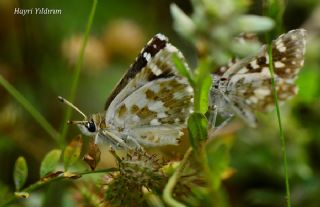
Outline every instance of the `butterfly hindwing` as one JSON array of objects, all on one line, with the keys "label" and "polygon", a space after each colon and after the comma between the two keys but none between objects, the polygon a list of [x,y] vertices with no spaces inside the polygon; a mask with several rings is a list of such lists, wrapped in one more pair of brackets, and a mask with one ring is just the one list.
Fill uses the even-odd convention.
[{"label": "butterfly hindwing", "polygon": [[189,114],[189,110],[192,106],[190,100],[192,97],[192,91],[188,83],[183,79],[175,77],[171,77],[169,78],[162,78],[150,82],[135,91],[118,105],[116,109],[116,114],[113,123],[118,126],[122,126],[128,128],[132,128],[151,125],[153,126],[169,124],[184,123]]},{"label": "butterfly hindwing", "polygon": [[[266,45],[264,45],[256,56],[241,60],[233,61],[233,64],[229,65],[228,67],[222,68],[225,72],[220,71],[214,75],[216,81],[213,85],[212,92],[213,96],[218,96],[223,92],[223,96],[228,98],[230,103],[226,103],[230,106],[220,106],[223,108],[233,108],[234,113],[239,115],[241,117],[248,123],[254,123],[239,112],[246,111],[248,115],[250,110],[252,115],[254,111],[263,111],[272,109],[274,105],[274,96],[272,92],[271,77],[269,69],[269,62],[268,49]],[[297,29],[282,35],[272,42],[272,54],[274,73],[277,91],[280,103],[285,101],[295,95],[297,91],[294,81],[304,62],[304,56],[306,44],[306,31],[303,29]],[[210,98],[214,101],[210,105],[219,105],[219,103],[215,103],[214,98]]]}]

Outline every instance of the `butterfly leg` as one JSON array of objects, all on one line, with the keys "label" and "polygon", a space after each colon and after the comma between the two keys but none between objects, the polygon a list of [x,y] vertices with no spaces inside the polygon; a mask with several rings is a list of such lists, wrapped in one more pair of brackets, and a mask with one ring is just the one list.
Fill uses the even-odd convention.
[{"label": "butterfly leg", "polygon": [[213,105],[215,106],[209,108],[208,115],[208,120],[209,130],[210,130],[215,128],[216,121],[218,110],[216,105]]},{"label": "butterfly leg", "polygon": [[235,115],[230,113],[226,119],[217,127],[215,128],[214,133],[215,134],[223,128],[229,123],[230,123],[230,122],[234,116]]},{"label": "butterfly leg", "polygon": [[124,136],[124,141],[130,149],[131,148],[138,150],[143,150],[143,148],[138,142],[135,138],[129,135],[125,137]]},{"label": "butterfly leg", "polygon": [[103,130],[97,134],[95,138],[95,142],[97,143],[101,143],[99,142],[105,143],[110,145],[115,149],[124,149],[128,148],[127,144],[124,141],[124,140],[119,137],[115,134],[107,130]]},{"label": "butterfly leg", "polygon": [[212,128],[209,129],[209,137],[214,137],[214,135],[215,135],[229,123],[230,123],[230,122],[234,116],[235,115],[230,113],[227,117],[219,126]]}]

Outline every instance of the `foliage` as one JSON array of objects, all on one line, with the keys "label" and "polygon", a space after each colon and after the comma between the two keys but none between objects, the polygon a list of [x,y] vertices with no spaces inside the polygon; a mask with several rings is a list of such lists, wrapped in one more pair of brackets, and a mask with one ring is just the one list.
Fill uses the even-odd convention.
[{"label": "foliage", "polygon": [[47,153],[47,154],[44,158],[41,164],[40,169],[40,177],[42,177],[46,175],[51,172],[53,172],[56,167],[57,166],[60,159],[61,154],[61,150],[59,149],[54,149]]},{"label": "foliage", "polygon": [[14,168],[14,181],[17,192],[18,191],[22,188],[26,181],[28,173],[28,170],[25,158],[21,157],[19,157],[16,162]]},{"label": "foliage", "polygon": [[[58,1],[64,12],[62,16],[13,16],[10,12],[18,5],[5,1],[0,4],[1,19],[0,42],[4,44],[0,51],[0,158],[2,172],[0,176],[0,206],[50,206],[53,200],[63,206],[164,206],[290,206],[290,200],[293,206],[318,206],[320,189],[319,168],[320,131],[318,125],[320,121],[319,50],[320,40],[318,35],[317,18],[320,12],[320,4],[314,0],[306,2],[289,1],[208,0],[170,3],[151,1],[146,4],[133,0],[122,4],[114,0],[105,2],[96,0],[80,2],[73,0],[64,2]],[[194,109],[188,120],[188,127],[179,147],[120,152],[97,147],[93,140],[74,136],[76,129],[66,127],[66,120],[73,118],[69,108],[63,118],[62,108],[53,98],[59,95],[68,97],[89,111],[99,111],[106,96],[123,73],[126,67],[150,34],[164,32],[174,45],[181,49],[195,70],[189,71],[176,54],[172,59],[180,74],[188,79],[194,91]],[[286,30],[305,26],[309,35],[305,65],[297,81],[300,89],[299,94],[284,106],[276,108],[280,125],[282,144],[279,140],[278,124],[275,114],[258,114],[259,124],[258,129],[250,129],[235,120],[217,133],[210,132],[206,115],[208,104],[208,96],[212,83],[210,73],[228,62],[231,57],[245,57],[255,54],[263,43],[268,43]],[[18,2],[20,8],[45,7],[52,8],[58,5],[57,1],[28,1]],[[239,33],[258,33],[254,39],[239,40]],[[291,199],[285,200],[285,180],[287,184],[287,195],[291,189]],[[119,17],[120,12],[131,20],[112,20]],[[167,26],[171,23],[169,11],[172,18],[172,25],[178,36]],[[287,165],[282,162],[283,156],[287,156]],[[287,146],[287,152],[281,150]]]}]

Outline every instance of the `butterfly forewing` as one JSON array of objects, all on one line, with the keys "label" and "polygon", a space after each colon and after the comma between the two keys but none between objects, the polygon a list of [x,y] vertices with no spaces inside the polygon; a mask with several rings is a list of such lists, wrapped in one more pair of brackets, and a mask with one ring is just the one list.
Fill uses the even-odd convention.
[{"label": "butterfly forewing", "polygon": [[[158,34],[153,37],[143,49],[138,56],[133,64],[132,64],[127,72],[121,79],[107,100],[105,107],[106,111],[108,109],[111,103],[115,104],[125,98],[129,94],[137,88],[144,84],[148,81],[147,75],[152,76],[153,73],[150,71],[146,71],[141,73],[150,60],[152,58],[168,44],[168,39],[164,35]],[[135,84],[131,84],[131,88],[128,87],[128,85],[131,80],[135,80]],[[126,87],[126,90],[122,90]]]},{"label": "butterfly forewing", "polygon": [[[303,29],[297,29],[281,35],[277,39],[272,42],[272,49],[273,65],[275,74],[282,78],[294,78],[302,67],[304,63],[304,57],[306,42],[306,31]],[[219,73],[220,73],[224,70],[222,74],[223,77],[231,77],[237,74],[261,73],[265,76],[268,76],[267,72],[269,65],[268,49],[265,44],[260,50],[256,56],[243,59],[243,60],[232,59],[229,63],[227,67],[221,67]]]},{"label": "butterfly forewing", "polygon": [[302,29],[297,30],[293,30],[285,34],[281,35],[278,39],[273,42],[272,49],[273,59],[274,71],[276,75],[282,78],[289,79],[294,79],[300,70],[303,66],[304,62],[304,56],[306,44],[306,31]]},{"label": "butterfly forewing", "polygon": [[182,54],[173,46],[168,42],[167,38],[162,35],[156,35],[141,52],[136,61],[130,68],[128,72],[123,78],[118,85],[107,102],[106,107],[106,124],[114,127],[119,132],[120,136],[129,136],[138,142],[148,146],[154,146],[168,144],[176,144],[178,139],[182,134],[181,130],[185,127],[185,123],[192,107],[193,90],[186,79],[178,75],[174,64],[172,61],[172,56],[175,52],[182,58]]}]

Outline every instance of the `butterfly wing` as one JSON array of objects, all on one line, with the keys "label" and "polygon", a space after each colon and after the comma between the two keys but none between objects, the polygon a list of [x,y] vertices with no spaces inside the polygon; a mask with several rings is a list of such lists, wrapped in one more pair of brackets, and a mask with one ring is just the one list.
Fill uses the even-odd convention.
[{"label": "butterfly wing", "polygon": [[[304,62],[304,56],[306,44],[306,30],[302,29],[298,29],[296,30],[292,30],[287,33],[280,35],[277,39],[272,42],[272,51],[273,63],[274,71],[276,75],[282,78],[291,79],[295,78],[298,73],[303,66]],[[269,63],[268,50],[266,45],[264,45],[256,56],[252,57],[246,58],[240,61],[235,59],[229,66],[227,69],[222,67],[225,71],[221,77],[229,78],[233,76],[238,74],[259,73],[265,73],[265,68],[269,68]]]},{"label": "butterfly wing", "polygon": [[[266,45],[264,45],[256,56],[237,61],[232,65],[228,67],[222,75],[219,82],[226,82],[224,95],[229,99],[236,114],[237,114],[253,126],[252,115],[254,110],[263,111],[273,108],[274,104],[274,97],[272,93],[271,80],[271,76],[269,70],[269,63],[268,50]],[[291,97],[296,94],[297,90],[294,81],[296,77],[303,65],[306,42],[306,31],[302,29],[297,29],[289,32],[278,37],[272,44],[272,53],[274,72],[276,83],[276,88],[280,102],[284,102]],[[247,118],[238,112],[240,111],[252,111]]]},{"label": "butterfly wing", "polygon": [[[270,109],[274,103],[271,84],[271,76],[269,70],[269,64],[267,47],[264,46],[258,56],[257,56],[234,74],[230,79],[228,86],[231,94],[237,97],[243,97],[245,101],[252,109],[261,111]],[[272,43],[272,55],[275,79],[276,83],[276,88],[280,101],[282,102],[290,98],[296,94],[297,89],[294,83],[296,77],[303,65],[306,42],[305,35],[306,37],[306,31],[302,29],[294,30],[282,35]]]},{"label": "butterfly wing", "polygon": [[167,144],[176,144],[178,139],[182,134],[180,129],[185,128],[185,123],[192,107],[192,89],[185,78],[179,76],[172,60],[172,56],[175,52],[183,59],[182,55],[175,47],[168,43],[167,38],[162,35],[156,35],[141,52],[136,61],[131,67],[128,72],[123,78],[118,85],[107,102],[106,123],[111,125],[123,134],[131,136],[139,142],[147,146]]},{"label": "butterfly wing", "polygon": [[[129,68],[128,72],[121,78],[119,82],[113,90],[111,94],[107,100],[105,106],[105,110],[111,109],[120,102],[133,91],[137,88],[143,85],[148,82],[148,78],[157,78],[153,76],[153,72],[146,68],[146,66],[151,59],[164,48],[168,43],[168,38],[161,34],[157,34],[150,40],[140,53],[134,62]],[[168,76],[171,74],[167,74]]]},{"label": "butterfly wing", "polygon": [[217,114],[218,114],[225,119],[228,120],[235,114],[236,114],[244,120],[249,126],[254,127],[256,126],[256,118],[253,112],[249,106],[244,102],[242,97],[238,97],[234,95],[228,94],[226,94],[216,89],[211,89],[210,94],[210,100],[208,112],[207,114],[209,122],[209,126],[212,127],[217,127],[213,125],[215,125],[215,121]]}]

